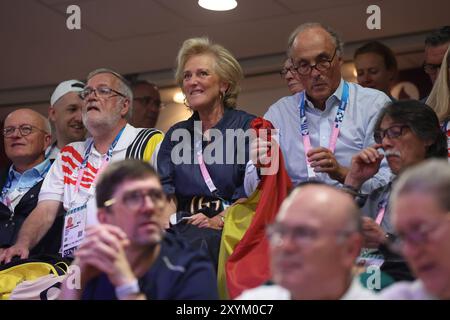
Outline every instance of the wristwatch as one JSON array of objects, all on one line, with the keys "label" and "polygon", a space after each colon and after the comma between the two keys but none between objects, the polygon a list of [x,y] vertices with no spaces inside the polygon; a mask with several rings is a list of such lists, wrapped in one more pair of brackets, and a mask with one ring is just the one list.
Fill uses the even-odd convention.
[{"label": "wristwatch", "polygon": [[140,293],[140,289],[137,278],[134,281],[124,284],[115,288],[115,292],[118,299],[122,300],[131,295]]},{"label": "wristwatch", "polygon": [[395,242],[397,237],[393,234],[387,232],[385,235],[386,242],[387,244],[391,244]]}]

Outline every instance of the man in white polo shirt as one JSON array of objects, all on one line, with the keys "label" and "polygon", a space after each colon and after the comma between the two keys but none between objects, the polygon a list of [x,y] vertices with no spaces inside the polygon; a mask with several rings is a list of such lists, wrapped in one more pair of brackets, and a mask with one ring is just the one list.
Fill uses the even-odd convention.
[{"label": "man in white polo shirt", "polygon": [[132,92],[127,82],[120,74],[108,69],[97,69],[89,74],[87,78],[87,84],[80,96],[84,100],[82,116],[84,124],[92,137],[83,142],[72,143],[63,148],[45,179],[39,195],[39,202],[37,206],[25,221],[19,233],[18,239],[14,245],[0,255],[0,262],[9,262],[13,256],[28,257],[29,251],[46,233],[54,220],[61,205],[66,211],[62,245],[62,252],[63,256],[71,255],[83,238],[86,225],[97,224],[95,197],[95,182],[98,175],[107,165],[111,161],[121,160],[125,158],[135,158],[142,159],[156,166],[156,152],[163,137],[162,133],[154,129],[138,129],[127,124],[127,120],[130,115],[132,106]]}]

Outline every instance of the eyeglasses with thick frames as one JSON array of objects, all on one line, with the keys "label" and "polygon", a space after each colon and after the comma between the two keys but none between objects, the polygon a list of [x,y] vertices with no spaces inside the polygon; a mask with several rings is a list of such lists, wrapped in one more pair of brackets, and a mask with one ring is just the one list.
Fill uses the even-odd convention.
[{"label": "eyeglasses with thick frames", "polygon": [[321,72],[328,70],[331,66],[331,64],[335,57],[337,52],[337,47],[334,52],[332,57],[329,59],[323,58],[319,58],[319,61],[316,57],[316,62],[313,66],[307,62],[301,62],[298,64],[294,64],[293,62],[293,70],[297,73],[301,75],[309,75],[312,71],[313,68]]},{"label": "eyeglasses with thick frames", "polygon": [[394,125],[384,130],[378,130],[374,132],[374,139],[377,144],[381,144],[383,140],[386,136],[390,139],[394,139],[399,137],[403,135],[403,129],[409,128],[409,126],[407,125]]},{"label": "eyeglasses with thick frames", "polygon": [[84,88],[83,91],[81,91],[79,95],[82,100],[85,100],[90,94],[94,92],[98,97],[107,98],[118,95],[123,97],[125,98],[127,97],[123,94],[111,88],[104,86],[103,86],[95,88],[89,87]]},{"label": "eyeglasses with thick frames", "polygon": [[3,131],[3,135],[6,137],[11,137],[17,129],[18,129],[21,135],[22,136],[26,136],[30,135],[33,131],[37,130],[42,132],[46,134],[48,134],[47,132],[39,128],[32,125],[27,124],[23,124],[17,127],[11,126],[9,126],[4,128]]},{"label": "eyeglasses with thick frames", "polygon": [[[165,198],[165,193],[160,189],[149,189],[147,190],[135,190],[127,192],[123,195],[121,200],[126,207],[131,210],[136,210],[144,206],[146,197],[149,197],[153,203],[158,204],[162,202]],[[109,207],[117,202],[117,198],[113,198],[104,202],[104,207]]]},{"label": "eyeglasses with thick frames", "polygon": [[152,97],[148,96],[144,96],[142,97],[135,97],[132,99],[139,102],[143,105],[146,106],[151,104],[153,106],[157,107],[157,109],[161,109],[162,107],[161,101]]}]

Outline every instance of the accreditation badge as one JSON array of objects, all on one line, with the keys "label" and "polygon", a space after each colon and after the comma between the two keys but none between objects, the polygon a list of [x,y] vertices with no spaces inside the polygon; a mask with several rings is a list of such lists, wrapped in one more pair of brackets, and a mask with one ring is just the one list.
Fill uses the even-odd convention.
[{"label": "accreditation badge", "polygon": [[378,250],[374,249],[368,249],[366,248],[361,251],[361,252],[358,258],[357,256],[356,262],[357,266],[361,267],[376,266],[380,268],[384,263],[384,255],[380,254]]},{"label": "accreditation badge", "polygon": [[80,244],[84,238],[86,222],[87,212],[87,203],[82,204],[84,205],[79,206],[75,206],[69,209],[66,214],[64,220],[63,236],[62,247],[62,257],[73,257],[73,253]]}]

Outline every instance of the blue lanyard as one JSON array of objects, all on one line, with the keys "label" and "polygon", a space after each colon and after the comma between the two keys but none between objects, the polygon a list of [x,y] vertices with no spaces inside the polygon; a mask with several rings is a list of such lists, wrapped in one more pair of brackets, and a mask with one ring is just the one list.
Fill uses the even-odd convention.
[{"label": "blue lanyard", "polygon": [[[349,92],[349,86],[345,80],[340,104],[335,117],[333,128],[339,129],[341,125],[344,118],[345,113],[348,102]],[[301,98],[299,104],[300,127],[300,131],[303,136],[309,136],[309,132],[305,108],[305,91],[302,91]]]},{"label": "blue lanyard", "polygon": [[[81,181],[84,175],[84,172],[88,162],[88,158],[91,152],[92,147],[94,142],[94,140],[92,140],[85,152],[83,160],[78,170],[78,174],[77,181],[75,187],[75,194],[77,194],[80,186],[81,185]],[[124,126],[117,135],[110,146],[106,154],[106,158],[102,161],[102,165],[99,168],[96,174],[96,176],[97,176],[107,162],[111,159],[112,155],[112,153],[125,128]]]},{"label": "blue lanyard", "polygon": [[[305,159],[306,159],[308,178],[315,178],[316,175],[309,161],[307,155],[311,148],[312,148],[310,138],[306,114],[305,106],[305,102],[306,96],[305,91],[303,91],[300,98],[299,106],[300,126],[300,130],[303,140]],[[348,102],[349,92],[349,88],[348,84],[345,80],[342,94],[341,98],[341,102],[337,111],[332,130],[329,143],[329,149],[334,153],[340,129]]]},{"label": "blue lanyard", "polygon": [[[112,156],[112,153],[122,134],[125,128],[124,126],[116,136],[109,148],[106,154],[106,161],[110,160]],[[79,168],[79,170],[85,169],[87,165],[89,155],[90,155],[92,147],[94,143],[94,140],[92,140],[85,152],[82,163],[81,164]]]}]

